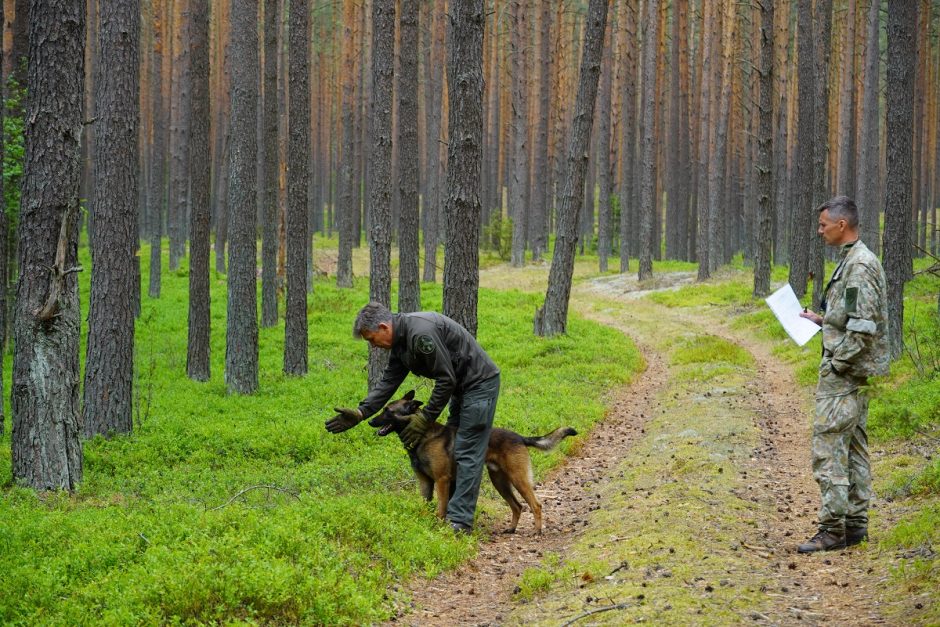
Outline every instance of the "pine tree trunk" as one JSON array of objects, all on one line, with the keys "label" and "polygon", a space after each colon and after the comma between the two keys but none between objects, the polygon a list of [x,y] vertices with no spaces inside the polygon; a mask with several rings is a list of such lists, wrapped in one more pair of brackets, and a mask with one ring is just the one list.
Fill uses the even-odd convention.
[{"label": "pine tree trunk", "polygon": [[702,281],[710,277],[709,225],[710,221],[709,196],[709,151],[712,125],[710,101],[711,97],[712,53],[715,41],[713,23],[716,19],[715,13],[716,7],[711,3],[704,3],[703,8],[702,27],[700,35],[702,41],[701,63],[698,79],[700,87],[699,108],[699,125],[696,202],[697,212],[696,254],[698,265],[697,280]]},{"label": "pine tree trunk", "polygon": [[308,0],[291,0],[289,35],[289,150],[286,261],[287,292],[285,317],[284,372],[290,375],[305,375],[308,369],[308,325],[306,309],[308,239],[308,170],[310,146],[310,95],[308,86],[310,41],[308,20],[309,12]]},{"label": "pine tree trunk", "polygon": [[656,197],[654,173],[655,163],[654,131],[655,119],[657,54],[659,45],[659,0],[647,0],[647,27],[643,42],[643,77],[644,91],[642,107],[643,136],[641,142],[640,225],[640,242],[638,280],[642,281],[652,278],[652,238],[654,214],[658,209],[659,204]]},{"label": "pine tree trunk", "polygon": [[[829,191],[827,187],[827,171],[826,167],[829,157],[829,68],[832,15],[832,0],[816,0],[815,11],[816,32],[815,41],[819,43],[815,48],[815,105],[813,147],[813,195],[811,217],[811,224],[816,224],[816,216],[815,209],[829,198]],[[810,236],[810,271],[813,277],[813,292],[812,305],[814,309],[819,309],[823,295],[824,277],[824,242],[820,237]]]},{"label": "pine tree trunk", "polygon": [[403,0],[401,7],[401,44],[399,96],[399,150],[401,211],[399,223],[399,286],[398,309],[402,312],[411,312],[420,310],[419,257],[419,209],[418,186],[419,165],[418,126],[418,0]]},{"label": "pine tree trunk", "polygon": [[[391,212],[392,182],[391,178],[393,145],[392,138],[393,71],[395,35],[395,0],[372,0],[372,81],[373,107],[371,161],[371,196],[369,200],[371,225],[369,232],[370,254],[370,301],[380,303],[388,307],[391,302],[391,268],[390,263],[392,220]],[[369,347],[369,385],[370,389],[379,382],[388,359],[388,351]],[[416,180],[412,191],[416,203]],[[416,7],[410,7],[410,13],[416,14]],[[416,91],[409,94],[409,99],[414,97]],[[410,174],[416,179],[416,170]],[[415,214],[413,228],[417,227]],[[416,68],[409,69],[416,75]]]},{"label": "pine tree trunk", "polygon": [[915,56],[915,37],[917,22],[917,3],[904,0],[888,0],[888,40],[886,107],[887,133],[887,164],[884,245],[884,263],[888,288],[887,298],[889,325],[888,332],[892,358],[900,357],[903,347],[904,284],[912,277],[911,232],[913,166],[913,116]]},{"label": "pine tree trunk", "polygon": [[74,490],[82,478],[82,449],[80,441],[79,390],[80,313],[76,272],[81,161],[80,143],[83,110],[85,2],[77,0],[63,0],[51,6],[37,2],[31,7],[29,23],[28,86],[24,120],[25,155],[23,167],[19,256],[20,271],[14,315],[14,348],[11,403],[13,415],[12,442],[13,481],[38,490],[61,489]]},{"label": "pine tree trunk", "polygon": [[428,140],[427,145],[427,160],[428,178],[427,193],[424,203],[423,227],[424,235],[424,257],[423,278],[424,282],[436,282],[437,252],[440,239],[441,207],[441,182],[442,178],[441,155],[441,138],[444,49],[444,6],[442,1],[436,3],[432,10],[433,18],[430,28],[432,40],[430,58],[429,88],[432,92],[427,117]]},{"label": "pine tree trunk", "polygon": [[230,157],[230,183],[229,261],[225,371],[225,380],[230,393],[250,394],[258,387],[258,350],[256,233],[257,145],[256,141],[259,61],[258,56],[258,29],[257,4],[251,0],[233,0],[231,9],[232,39],[232,62],[231,113],[232,133]]},{"label": "pine tree trunk", "polygon": [[262,290],[261,327],[276,326],[278,317],[277,294],[278,216],[278,97],[277,93],[278,23],[278,0],[265,0],[263,4],[264,20],[264,55],[262,108],[262,144],[263,148],[261,165],[262,179]]},{"label": "pine tree trunk", "polygon": [[548,241],[547,225],[552,196],[550,186],[549,151],[549,121],[551,113],[552,87],[550,74],[552,69],[551,46],[550,36],[552,25],[551,3],[544,2],[540,4],[539,52],[538,59],[539,86],[535,157],[534,177],[532,183],[531,219],[532,223],[532,260],[540,260],[547,249]]},{"label": "pine tree trunk", "polygon": [[635,2],[628,0],[622,0],[624,4],[622,15],[625,22],[620,30],[623,60],[622,99],[623,103],[621,137],[621,149],[620,192],[619,196],[621,216],[620,221],[620,272],[625,274],[629,269],[631,230],[630,216],[635,204],[635,189],[634,185],[636,165],[636,108],[637,44],[638,40],[637,31],[638,9]]},{"label": "pine tree trunk", "polygon": [[186,245],[185,224],[187,219],[190,178],[190,168],[189,139],[191,119],[190,92],[189,28],[188,11],[184,12],[180,0],[174,0],[174,21],[172,31],[173,54],[170,127],[170,195],[168,204],[167,227],[169,238],[169,269],[174,272],[179,266],[179,261],[185,254]]},{"label": "pine tree trunk", "polygon": [[612,219],[611,199],[612,185],[611,158],[611,111],[613,76],[614,68],[613,62],[612,20],[607,26],[605,53],[600,77],[599,98],[597,113],[600,117],[598,131],[598,158],[597,162],[599,194],[598,213],[598,251],[600,272],[608,272],[608,258],[612,250],[612,235],[611,231]]},{"label": "pine tree trunk", "polygon": [[132,431],[132,385],[134,345],[134,295],[135,279],[133,264],[137,247],[137,205],[139,186],[137,163],[139,132],[139,71],[140,8],[138,0],[101,0],[101,27],[98,31],[100,52],[94,84],[96,108],[99,114],[96,124],[98,137],[108,149],[95,152],[95,204],[97,215],[95,236],[91,241],[92,273],[89,303],[87,354],[85,369],[83,413],[84,417],[83,434],[86,439],[98,434],[127,433]]},{"label": "pine tree trunk", "polygon": [[195,381],[208,381],[210,377],[210,286],[209,282],[210,256],[210,150],[209,49],[209,0],[190,0],[191,64],[191,97],[192,105],[190,134],[191,146],[191,195],[189,293],[189,322],[187,360],[187,375]]},{"label": "pine tree trunk", "polygon": [[770,290],[772,227],[774,222],[773,185],[772,177],[773,101],[774,29],[774,6],[772,2],[766,2],[761,4],[760,45],[760,85],[759,108],[757,172],[757,190],[758,200],[757,233],[755,245],[753,296],[758,297],[766,296]]},{"label": "pine tree trunk", "polygon": [[856,16],[857,0],[847,0],[848,13],[846,17],[842,59],[841,63],[842,77],[840,93],[840,117],[838,182],[836,186],[836,193],[846,195],[852,198],[856,197],[855,185],[856,181],[856,144],[855,64],[856,38]]},{"label": "pine tree trunk", "polygon": [[[7,279],[8,263],[8,237],[9,225],[5,205],[0,214],[0,355],[6,355],[7,339],[8,305],[7,291],[8,287]],[[4,188],[4,165],[5,154],[4,133],[0,133],[0,197],[5,199]],[[0,360],[0,399],[5,398],[5,377],[3,360]],[[4,434],[5,410],[0,403],[0,439]],[[0,1],[0,24],[5,24],[5,12],[4,3]],[[4,128],[5,106],[0,106],[0,129]],[[4,47],[0,45],[0,68],[4,68]],[[0,93],[4,93],[1,88]]]},{"label": "pine tree trunk", "polygon": [[813,27],[812,0],[798,0],[797,16],[799,96],[798,103],[796,173],[796,180],[801,182],[797,187],[796,209],[793,213],[790,232],[790,262],[789,283],[798,297],[805,295],[810,271],[811,238],[814,231],[815,217],[813,213],[813,189],[810,183],[813,179],[813,133],[816,109],[814,105],[815,83],[815,71],[814,67],[815,51]]},{"label": "pine tree trunk", "polygon": [[565,167],[564,191],[559,209],[556,242],[545,301],[542,307],[535,312],[534,330],[537,335],[545,337],[566,333],[567,317],[578,231],[580,203],[584,182],[586,166],[584,156],[589,146],[603,53],[608,4],[606,0],[591,0],[589,4],[582,56],[578,91],[573,113],[570,140]]},{"label": "pine tree trunk", "polygon": [[513,165],[509,195],[509,214],[513,221],[511,256],[511,266],[516,267],[524,266],[528,212],[525,200],[528,177],[528,148],[527,144],[528,126],[527,79],[526,74],[525,49],[528,45],[527,34],[529,29],[526,9],[522,0],[512,0],[512,32],[511,36],[512,60],[512,119]]},{"label": "pine tree trunk", "polygon": [[[99,52],[98,41],[98,0],[87,0],[86,4],[85,63],[85,88],[84,109],[86,119],[95,119],[95,76],[97,71],[96,63]],[[82,149],[83,175],[80,190],[80,198],[84,199],[89,245],[94,236],[95,200],[94,158],[95,150],[95,124],[87,124],[83,129],[84,135],[82,143]]]},{"label": "pine tree trunk", "polygon": [[355,233],[355,224],[359,209],[353,200],[359,196],[355,193],[354,142],[355,74],[351,69],[355,67],[356,44],[353,34],[352,23],[355,19],[355,0],[346,0],[344,11],[344,66],[347,70],[343,79],[342,96],[342,160],[339,184],[341,197],[337,213],[339,237],[339,246],[337,268],[337,287],[350,288],[353,284],[352,259],[352,248],[358,238]]},{"label": "pine tree trunk", "polygon": [[485,25],[484,4],[482,0],[454,0],[449,6],[452,22],[451,54],[448,66],[449,104],[449,141],[447,168],[446,234],[443,303],[443,313],[460,324],[475,336],[477,329],[477,306],[479,278],[478,247],[481,220],[480,183],[483,122],[482,115],[483,77],[482,70],[483,36]]},{"label": "pine tree trunk", "polygon": [[163,54],[167,35],[166,30],[166,0],[154,0],[156,4],[154,14],[153,70],[152,81],[153,141],[152,148],[149,198],[150,232],[151,243],[148,294],[151,298],[159,298],[161,293],[162,231],[163,216],[166,199],[166,169],[167,121],[166,108],[163,99]]},{"label": "pine tree trunk", "polygon": [[787,199],[789,169],[788,156],[789,101],[788,96],[790,87],[788,82],[790,31],[790,2],[782,2],[775,18],[775,28],[779,27],[776,36],[776,58],[774,71],[777,84],[778,98],[776,105],[776,133],[773,145],[773,177],[775,214],[773,260],[775,265],[783,265],[787,262],[788,220],[792,212]]}]

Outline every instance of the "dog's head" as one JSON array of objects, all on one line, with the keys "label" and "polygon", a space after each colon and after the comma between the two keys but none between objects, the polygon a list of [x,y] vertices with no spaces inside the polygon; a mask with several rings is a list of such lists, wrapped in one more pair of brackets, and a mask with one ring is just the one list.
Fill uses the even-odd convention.
[{"label": "dog's head", "polygon": [[393,432],[400,432],[409,422],[409,417],[418,411],[423,402],[414,399],[415,391],[411,390],[401,398],[388,404],[381,413],[370,420],[369,425],[378,429],[377,435],[385,436]]}]

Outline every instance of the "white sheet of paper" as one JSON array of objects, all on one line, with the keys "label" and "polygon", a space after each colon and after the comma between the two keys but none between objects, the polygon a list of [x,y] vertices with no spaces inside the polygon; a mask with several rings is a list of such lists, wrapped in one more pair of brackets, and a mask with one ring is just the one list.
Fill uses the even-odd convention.
[{"label": "white sheet of paper", "polygon": [[780,322],[789,336],[800,346],[806,344],[822,327],[799,315],[803,310],[790,285],[788,283],[765,299],[769,307]]}]

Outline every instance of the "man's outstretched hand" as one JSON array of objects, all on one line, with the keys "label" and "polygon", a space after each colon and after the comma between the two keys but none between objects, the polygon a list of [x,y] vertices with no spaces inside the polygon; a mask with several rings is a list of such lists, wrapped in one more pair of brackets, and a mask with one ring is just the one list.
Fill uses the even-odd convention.
[{"label": "man's outstretched hand", "polygon": [[338,414],[326,421],[325,426],[330,433],[340,433],[349,429],[355,426],[362,421],[363,417],[361,413],[358,409],[342,408],[333,408]]},{"label": "man's outstretched hand", "polygon": [[410,450],[415,448],[421,441],[429,428],[432,421],[428,419],[420,409],[416,413],[410,416],[408,425],[403,428],[400,434],[400,438],[405,447]]}]

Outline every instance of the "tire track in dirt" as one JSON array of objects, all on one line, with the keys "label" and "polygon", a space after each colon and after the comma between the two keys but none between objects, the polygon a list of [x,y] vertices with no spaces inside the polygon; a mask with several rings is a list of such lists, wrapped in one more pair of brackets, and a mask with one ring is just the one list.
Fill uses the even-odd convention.
[{"label": "tire track in dirt", "polygon": [[[761,589],[763,604],[747,617],[758,624],[886,624],[877,598],[879,574],[866,546],[820,555],[804,556],[796,554],[795,545],[813,532],[818,493],[809,468],[809,425],[812,393],[796,383],[791,368],[774,357],[768,347],[710,317],[693,317],[687,310],[677,311],[653,305],[655,322],[665,336],[667,327],[693,329],[715,335],[742,347],[756,360],[753,375],[745,385],[749,393],[745,404],[760,430],[760,443],[740,468],[748,486],[737,496],[755,504],[760,511],[758,522],[739,543],[757,578],[773,583]],[[601,507],[603,487],[615,480],[618,463],[643,435],[645,422],[657,410],[657,399],[671,375],[662,351],[639,335],[629,315],[619,321],[592,311],[592,304],[599,298],[636,301],[630,289],[612,295],[607,279],[604,286],[594,282],[579,287],[571,303],[581,314],[632,335],[648,365],[632,384],[611,395],[608,416],[596,426],[579,451],[554,470],[535,489],[544,506],[545,526],[543,536],[534,536],[529,513],[524,513],[517,535],[498,534],[503,518],[483,521],[484,534],[493,534],[480,541],[478,556],[451,572],[430,581],[417,578],[403,587],[412,600],[388,624],[427,625],[502,625],[519,604],[512,599],[519,577],[528,568],[537,567],[547,553],[565,555],[589,525],[592,512]],[[650,303],[644,303],[643,323],[639,327],[649,334]],[[616,613],[595,618],[616,625]],[[537,621],[563,622],[559,616],[546,615]]]},{"label": "tire track in dirt", "polygon": [[594,428],[577,453],[553,470],[535,488],[543,507],[544,528],[541,537],[534,534],[530,512],[525,508],[516,534],[503,534],[498,532],[509,517],[484,522],[483,534],[491,534],[480,542],[477,556],[454,571],[430,581],[422,579],[408,583],[406,588],[413,602],[388,624],[427,625],[499,625],[513,605],[512,597],[519,577],[527,568],[537,566],[545,554],[553,552],[562,554],[589,522],[590,513],[600,507],[600,489],[610,478],[616,465],[642,433],[645,420],[652,413],[657,395],[667,378],[667,367],[659,353],[639,344],[647,368],[628,386],[611,394],[608,416]]}]

